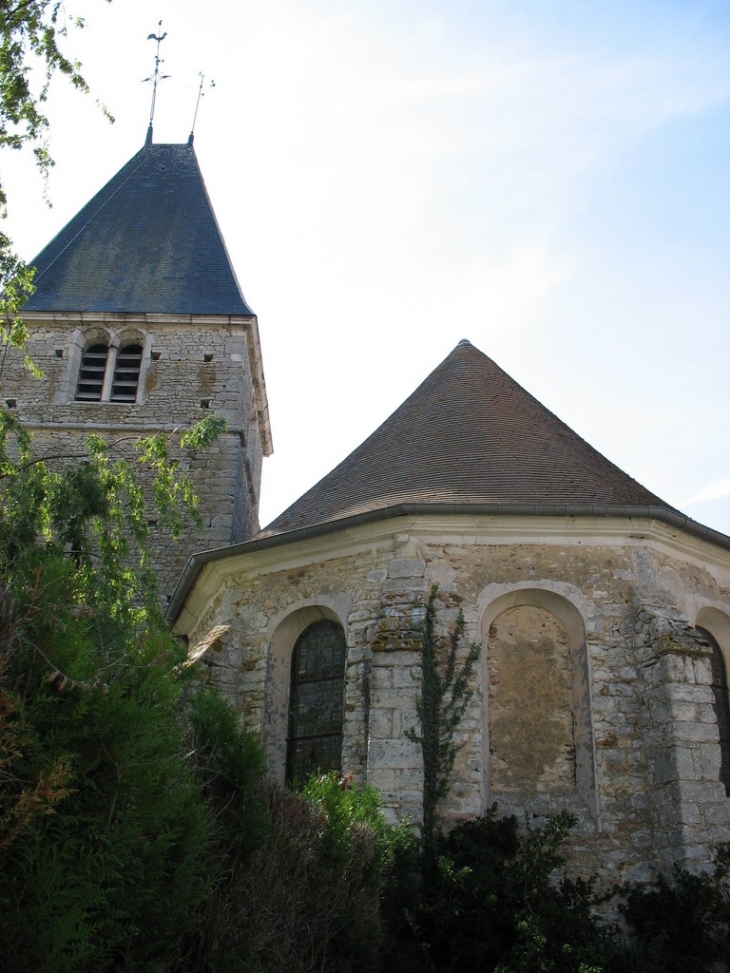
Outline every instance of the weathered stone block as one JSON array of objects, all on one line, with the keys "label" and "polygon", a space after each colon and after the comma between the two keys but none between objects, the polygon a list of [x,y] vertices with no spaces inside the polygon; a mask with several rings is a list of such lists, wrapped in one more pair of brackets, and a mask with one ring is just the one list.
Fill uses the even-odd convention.
[{"label": "weathered stone block", "polygon": [[402,558],[392,560],[388,566],[388,576],[391,579],[408,578],[423,578],[425,575],[425,563],[423,560],[414,558]]}]

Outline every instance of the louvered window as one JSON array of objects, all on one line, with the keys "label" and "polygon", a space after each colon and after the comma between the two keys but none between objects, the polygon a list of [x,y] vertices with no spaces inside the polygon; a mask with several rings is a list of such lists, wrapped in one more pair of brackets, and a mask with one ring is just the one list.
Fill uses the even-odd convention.
[{"label": "louvered window", "polygon": [[101,401],[102,394],[109,350],[106,344],[99,343],[90,347],[83,353],[75,398],[81,401]]},{"label": "louvered window", "polygon": [[724,784],[726,796],[730,796],[730,698],[725,661],[721,650],[716,640],[707,630],[700,628],[699,630],[703,637],[710,645],[712,652],[711,660],[712,668],[712,687],[714,698],[714,707],[717,718],[721,756],[720,781]]},{"label": "louvered window", "polygon": [[287,782],[303,781],[312,773],[341,769],[345,651],[345,638],[342,626],[328,620],[312,623],[300,636],[295,645],[292,657],[287,754]]},{"label": "louvered window", "polygon": [[132,344],[122,347],[117,353],[111,393],[111,401],[120,402],[136,402],[142,355],[142,345]]},{"label": "louvered window", "polygon": [[75,400],[89,402],[110,401],[118,403],[133,403],[137,401],[142,361],[143,346],[138,343],[127,344],[118,349],[99,341],[85,350],[82,355],[75,396]]}]

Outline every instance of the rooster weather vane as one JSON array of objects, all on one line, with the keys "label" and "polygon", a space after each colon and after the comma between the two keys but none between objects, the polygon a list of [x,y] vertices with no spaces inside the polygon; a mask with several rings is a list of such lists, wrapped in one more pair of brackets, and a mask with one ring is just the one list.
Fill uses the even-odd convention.
[{"label": "rooster weather vane", "polygon": [[[156,41],[157,44],[155,58],[155,66],[153,74],[143,80],[144,83],[152,81],[153,87],[149,123],[146,139],[146,144],[151,144],[152,140],[153,124],[156,100],[157,86],[159,82],[170,77],[170,75],[160,74],[160,67],[163,61],[160,57],[160,45],[167,35],[167,32],[163,33],[158,34],[150,33],[147,38]],[[162,28],[162,19],[158,23],[158,28]]]}]

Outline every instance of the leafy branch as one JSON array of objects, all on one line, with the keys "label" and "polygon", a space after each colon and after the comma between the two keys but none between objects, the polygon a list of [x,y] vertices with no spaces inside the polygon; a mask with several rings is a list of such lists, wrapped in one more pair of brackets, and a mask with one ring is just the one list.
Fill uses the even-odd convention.
[{"label": "leafy branch", "polygon": [[[0,2],[0,148],[19,150],[27,146],[31,148],[35,164],[45,181],[54,164],[47,143],[49,120],[44,110],[52,78],[57,74],[64,76],[74,88],[84,93],[90,91],[79,64],[66,56],[59,46],[59,39],[67,35],[69,27],[84,28],[83,19],[67,16],[63,0],[19,0],[15,3]],[[0,327],[0,338],[22,348],[28,335],[20,315],[21,306],[33,292],[33,270],[18,256],[9,237],[0,231],[0,316],[6,323]],[[0,220],[7,217],[7,193],[0,181]],[[112,116],[101,106],[102,113],[112,122]],[[40,86],[33,85],[40,76]]]},{"label": "leafy branch", "polygon": [[89,606],[96,607],[103,603],[107,612],[127,611],[131,604],[143,604],[152,615],[159,611],[156,593],[156,580],[147,549],[151,526],[149,516],[153,508],[157,528],[166,530],[174,539],[180,536],[187,520],[198,524],[197,500],[190,473],[177,459],[181,451],[191,456],[214,441],[226,426],[223,417],[209,416],[182,434],[148,436],[126,443],[128,436],[112,443],[96,435],[87,436],[82,453],[77,447],[65,455],[39,456],[34,452],[32,439],[12,414],[0,409],[0,569],[17,568],[16,560],[42,545],[48,557],[58,556],[74,561],[77,583],[85,591]]}]

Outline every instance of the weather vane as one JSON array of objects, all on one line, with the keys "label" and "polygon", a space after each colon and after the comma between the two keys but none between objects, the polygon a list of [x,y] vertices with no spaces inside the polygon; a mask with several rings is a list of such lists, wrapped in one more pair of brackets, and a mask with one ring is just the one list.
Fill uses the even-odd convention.
[{"label": "weather vane", "polygon": [[[193,120],[190,133],[188,140],[188,145],[192,145],[194,138],[194,131],[201,99],[205,94],[204,90],[205,76],[204,72],[199,72],[199,77],[200,79],[196,104]],[[215,80],[210,80],[208,86],[210,88],[215,88]]]},{"label": "weather vane", "polygon": [[[170,75],[160,74],[160,67],[163,61],[160,57],[160,45],[167,35],[167,32],[158,34],[150,33],[147,39],[155,40],[157,44],[155,58],[155,66],[153,74],[147,78],[143,79],[143,82],[153,82],[153,89],[149,122],[145,144],[151,144],[152,140],[153,122],[155,109],[157,88],[158,82],[170,77]],[[162,28],[162,19],[158,23],[158,28]]]}]

